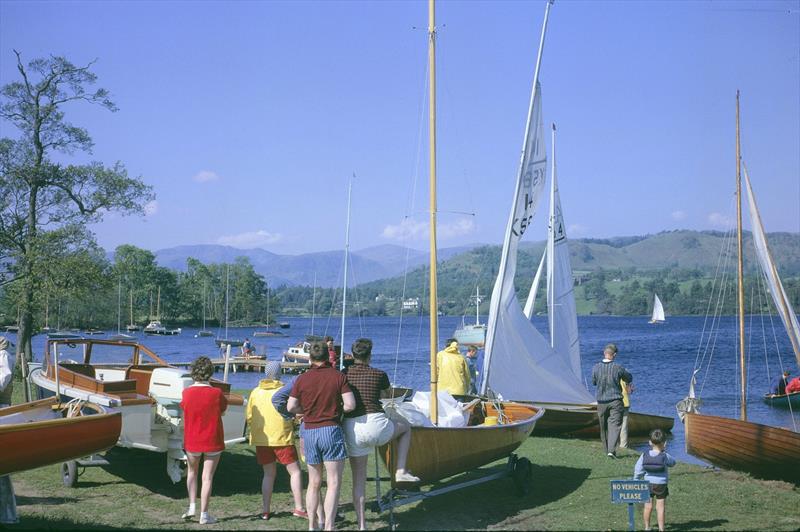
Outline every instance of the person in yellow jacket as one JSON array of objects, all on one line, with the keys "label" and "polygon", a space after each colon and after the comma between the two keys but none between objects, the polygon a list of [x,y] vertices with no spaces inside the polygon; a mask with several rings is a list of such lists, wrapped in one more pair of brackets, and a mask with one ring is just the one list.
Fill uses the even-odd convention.
[{"label": "person in yellow jacket", "polygon": [[630,395],[633,391],[633,383],[627,383],[623,380],[619,380],[623,398],[623,414],[620,432],[620,447],[627,448],[628,446],[628,416],[630,408]]},{"label": "person in yellow jacket", "polygon": [[247,424],[250,428],[250,444],[255,446],[257,461],[263,468],[262,493],[263,510],[260,517],[267,521],[270,517],[270,506],[276,473],[276,460],[284,465],[289,473],[291,489],[294,501],[293,516],[307,518],[307,514],[303,507],[302,490],[302,476],[294,443],[295,431],[293,420],[284,418],[273,405],[272,397],[284,386],[280,379],[281,367],[279,362],[271,361],[266,364],[265,377],[250,393],[246,411]]},{"label": "person in yellow jacket", "polygon": [[437,353],[436,361],[437,365],[438,385],[438,390],[447,392],[453,395],[466,395],[470,388],[470,376],[468,366],[465,357],[458,351],[458,341],[452,338],[447,340],[445,349]]}]

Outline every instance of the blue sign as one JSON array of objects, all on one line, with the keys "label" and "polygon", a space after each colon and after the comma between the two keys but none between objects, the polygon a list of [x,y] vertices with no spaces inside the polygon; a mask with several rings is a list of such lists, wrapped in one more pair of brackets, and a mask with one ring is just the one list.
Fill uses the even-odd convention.
[{"label": "blue sign", "polygon": [[629,504],[640,503],[644,503],[650,501],[650,485],[649,481],[625,479],[627,480],[611,480],[611,495],[612,503],[625,503]]}]

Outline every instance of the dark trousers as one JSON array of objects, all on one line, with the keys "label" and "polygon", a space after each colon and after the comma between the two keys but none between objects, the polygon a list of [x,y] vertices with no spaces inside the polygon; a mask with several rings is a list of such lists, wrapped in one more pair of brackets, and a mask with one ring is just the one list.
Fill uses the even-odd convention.
[{"label": "dark trousers", "polygon": [[622,399],[611,401],[607,403],[598,403],[598,412],[601,442],[606,453],[615,453],[618,444],[622,423],[623,411],[624,409]]}]

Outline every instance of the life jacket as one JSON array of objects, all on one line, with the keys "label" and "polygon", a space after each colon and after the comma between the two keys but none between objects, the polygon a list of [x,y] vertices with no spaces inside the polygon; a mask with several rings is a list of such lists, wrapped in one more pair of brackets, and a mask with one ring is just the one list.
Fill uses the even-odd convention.
[{"label": "life jacket", "polygon": [[663,473],[666,469],[666,455],[663,451],[655,456],[651,456],[649,452],[642,453],[642,466],[645,471],[649,473]]}]

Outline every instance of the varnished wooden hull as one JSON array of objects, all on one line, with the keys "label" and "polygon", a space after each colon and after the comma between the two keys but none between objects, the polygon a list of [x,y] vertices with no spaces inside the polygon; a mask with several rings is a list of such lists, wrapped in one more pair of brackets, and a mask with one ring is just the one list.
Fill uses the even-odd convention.
[{"label": "varnished wooden hull", "polygon": [[790,409],[788,408],[800,410],[800,391],[783,395],[765,395],[763,398],[765,403],[771,406],[776,407]]},{"label": "varnished wooden hull", "polygon": [[[543,403],[536,404],[545,408],[545,413],[541,420],[536,423],[535,435],[568,436],[591,439],[599,438],[599,422],[596,406],[592,405],[571,405]],[[669,432],[675,424],[673,418],[629,411],[628,416],[628,436],[633,437],[649,436],[650,431],[657,428]]]},{"label": "varnished wooden hull", "polygon": [[721,417],[689,413],[685,417],[686,449],[688,453],[722,468],[743,471],[761,478],[783,480],[797,484],[800,480],[800,433],[756,423]]},{"label": "varnished wooden hull", "polygon": [[[479,425],[459,428],[431,427],[412,427],[412,439],[407,460],[407,468],[420,479],[420,484],[428,484],[487,464],[507,456],[520,446],[531,433],[544,411],[533,406],[516,403],[505,403],[505,409],[511,420],[509,424],[490,426]],[[394,472],[395,468],[394,462],[395,442],[381,449],[381,455],[389,471]],[[487,415],[495,415],[491,404],[487,403]],[[392,484],[395,485],[393,474]]]},{"label": "varnished wooden hull", "polygon": [[57,403],[54,397],[0,409],[0,475],[17,472],[84,457],[107,449],[115,445],[119,437],[121,428],[121,414],[117,412],[109,413],[102,407],[89,403],[84,404],[83,415],[69,418],[63,417],[61,411],[53,408]]}]

